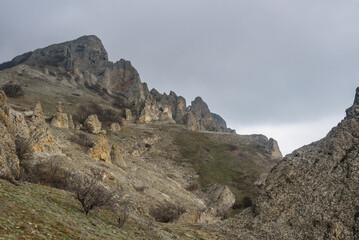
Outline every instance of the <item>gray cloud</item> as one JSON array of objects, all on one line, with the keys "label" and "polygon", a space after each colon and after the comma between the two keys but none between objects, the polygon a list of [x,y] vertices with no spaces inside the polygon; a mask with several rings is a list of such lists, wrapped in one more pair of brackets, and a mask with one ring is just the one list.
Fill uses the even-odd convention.
[{"label": "gray cloud", "polygon": [[1,0],[0,5],[0,61],[6,61],[18,54],[54,43],[73,39],[86,34],[95,34],[102,39],[111,60],[115,61],[123,58],[130,60],[139,72],[143,81],[162,92],[171,90],[186,97],[188,103],[198,95],[202,96],[213,112],[218,113],[226,119],[230,126],[238,126],[239,133],[241,125],[285,124],[322,119],[326,117],[340,114],[351,104],[359,77],[359,9],[358,1],[320,0],[314,1],[300,0],[225,0],[221,1],[207,0],[195,0],[167,1],[163,0],[99,1],[49,1],[45,0],[25,1]]}]

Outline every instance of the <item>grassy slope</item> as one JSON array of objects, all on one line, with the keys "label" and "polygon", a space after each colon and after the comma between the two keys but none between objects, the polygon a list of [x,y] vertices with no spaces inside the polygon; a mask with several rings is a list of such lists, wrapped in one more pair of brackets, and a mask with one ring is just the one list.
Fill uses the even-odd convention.
[{"label": "grassy slope", "polygon": [[0,180],[0,239],[102,239],[157,239],[152,234],[131,220],[127,221],[121,230],[117,228],[117,216],[112,212],[105,208],[96,209],[86,215],[82,212],[81,205],[67,192],[40,185],[20,182],[20,186],[16,186],[4,180]]},{"label": "grassy slope", "polygon": [[[259,151],[256,147],[246,145],[230,146],[221,142],[206,137],[203,133],[193,132],[183,132],[175,134],[175,144],[178,145],[183,158],[178,158],[177,161],[186,161],[191,163],[199,175],[201,183],[204,186],[215,183],[224,185],[228,185],[236,197],[238,203],[240,203],[245,196],[252,197],[256,196],[256,191],[253,185],[254,180],[262,173],[265,172],[265,168],[254,163],[251,158]],[[245,152],[247,154],[240,154]]]}]

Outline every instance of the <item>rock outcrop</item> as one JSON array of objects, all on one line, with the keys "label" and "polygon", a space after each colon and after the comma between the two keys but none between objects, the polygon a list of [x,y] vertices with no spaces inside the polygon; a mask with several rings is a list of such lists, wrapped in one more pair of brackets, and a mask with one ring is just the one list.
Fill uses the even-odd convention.
[{"label": "rock outcrop", "polygon": [[228,132],[227,128],[226,123],[219,115],[212,113],[210,111],[207,104],[199,97],[197,97],[191,104],[187,111],[187,123],[188,129],[195,131],[207,131],[224,132]]},{"label": "rock outcrop", "polygon": [[97,134],[101,132],[102,124],[98,119],[97,115],[91,115],[85,120],[84,124],[84,128],[90,133]]},{"label": "rock outcrop", "polygon": [[60,128],[69,128],[69,118],[67,114],[62,112],[62,103],[58,101],[56,109],[57,111],[55,115],[51,121],[51,126],[57,127]]},{"label": "rock outcrop", "polygon": [[238,221],[227,221],[230,226],[236,225],[238,237],[246,239],[359,239],[359,179],[358,175],[359,169],[359,88],[358,88],[353,106],[346,111],[346,117],[321,140],[305,146],[293,152],[277,163],[265,179],[261,181],[261,195],[256,199],[252,210],[248,209],[240,215]]},{"label": "rock outcrop", "polygon": [[119,167],[126,167],[126,164],[123,158],[118,145],[116,144],[114,144],[111,149],[111,162],[115,165]]},{"label": "rock outcrop", "polygon": [[[91,35],[81,37],[72,41],[56,44],[30,52],[21,55],[6,63],[0,64],[0,70],[13,67],[20,64],[38,69],[42,69],[42,74],[54,76],[61,82],[68,85],[81,88],[85,87],[97,92],[102,95],[111,96],[113,104],[125,110],[125,116],[127,121],[151,122],[160,120],[170,123],[174,123],[187,125],[190,130],[228,132],[232,130],[227,129],[225,121],[219,116],[210,112],[206,103],[199,97],[194,100],[189,108],[187,108],[185,99],[172,91],[168,94],[160,94],[157,90],[153,89],[149,91],[146,83],[142,83],[139,75],[137,71],[130,62],[123,59],[114,63],[108,60],[108,55],[100,39],[95,36]],[[66,126],[65,119],[65,115],[59,115],[59,122],[57,117],[54,119],[53,126]]]},{"label": "rock outcrop", "polygon": [[99,161],[103,161],[107,163],[111,163],[111,158],[109,145],[106,136],[103,134],[101,134],[97,141],[95,143],[93,147],[90,151],[90,157],[94,159]]},{"label": "rock outcrop", "polygon": [[50,129],[48,125],[45,120],[40,101],[39,103],[38,101],[34,109],[33,114],[28,120],[27,118],[27,124],[29,128],[30,136],[31,139],[33,143],[34,149],[36,153],[45,152],[50,152],[57,151],[57,149],[53,140],[52,134]]},{"label": "rock outcrop", "polygon": [[209,206],[217,211],[217,212],[222,213],[227,212],[232,207],[235,202],[235,197],[234,195],[227,186],[214,185],[208,190],[209,202]]},{"label": "rock outcrop", "polygon": [[119,123],[111,123],[110,127],[109,128],[110,131],[116,133],[116,132],[120,132],[121,131],[121,127]]},{"label": "rock outcrop", "polygon": [[15,135],[15,127],[9,118],[10,111],[10,107],[8,105],[6,96],[4,91],[0,90],[0,177],[7,179],[18,179],[20,174],[20,163],[18,158],[16,154]]}]

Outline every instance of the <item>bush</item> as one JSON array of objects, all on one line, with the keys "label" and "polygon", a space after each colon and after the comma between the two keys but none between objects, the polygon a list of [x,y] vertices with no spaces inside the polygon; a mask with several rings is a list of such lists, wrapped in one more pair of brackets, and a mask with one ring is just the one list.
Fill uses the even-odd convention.
[{"label": "bush", "polygon": [[180,205],[176,205],[168,203],[167,204],[159,206],[150,210],[150,214],[157,222],[161,222],[166,223],[172,222],[179,218],[180,216],[181,215],[186,211],[184,207]]},{"label": "bush", "polygon": [[121,123],[122,118],[122,114],[119,112],[113,109],[109,108],[105,108],[95,103],[91,103],[93,104],[81,105],[80,105],[77,111],[73,116],[73,119],[74,123],[78,123],[83,124],[87,118],[87,117],[91,115],[96,114],[99,120],[103,125],[105,127],[109,127],[113,122],[117,122]]},{"label": "bush", "polygon": [[9,84],[5,84],[2,88],[7,96],[8,97],[15,98],[19,97],[24,96],[24,91],[23,91],[21,86],[17,84],[7,83]]},{"label": "bush", "polygon": [[69,140],[72,142],[76,143],[81,146],[87,148],[92,148],[94,145],[94,143],[89,139],[87,135],[83,133],[78,133],[80,134],[72,135]]},{"label": "bush", "polygon": [[95,209],[93,208],[106,205],[110,205],[112,203],[112,199],[114,195],[114,192],[110,191],[100,184],[100,181],[95,177],[87,177],[80,181],[76,181],[72,186],[75,193],[75,197],[81,204],[86,215],[88,214],[90,210]]},{"label": "bush", "polygon": [[20,163],[20,165],[26,162],[31,161],[33,157],[34,151],[31,140],[29,139],[24,138],[20,137],[15,138],[16,154],[18,156]]}]

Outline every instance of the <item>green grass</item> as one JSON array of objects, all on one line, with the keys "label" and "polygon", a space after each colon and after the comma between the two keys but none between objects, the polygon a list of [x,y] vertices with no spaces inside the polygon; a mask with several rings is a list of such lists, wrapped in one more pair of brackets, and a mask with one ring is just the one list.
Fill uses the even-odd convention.
[{"label": "green grass", "polygon": [[201,185],[203,186],[207,186],[215,183],[229,186],[236,197],[236,202],[240,203],[244,197],[255,197],[256,193],[253,183],[258,176],[265,171],[265,168],[254,163],[252,159],[253,159],[258,151],[255,147],[244,145],[233,146],[208,138],[204,134],[196,132],[186,132],[182,131],[175,134],[174,139],[175,144],[179,147],[182,158],[177,158],[176,161],[185,161],[191,163],[195,170],[199,174]]},{"label": "green grass", "polygon": [[4,180],[0,180],[0,239],[100,239],[157,239],[154,235],[142,226],[138,225],[134,221],[130,220],[126,222],[122,229],[117,228],[117,215],[107,208],[100,208],[94,210],[87,215],[84,214],[78,201],[73,198],[68,192],[40,185],[20,182],[18,187]]}]

